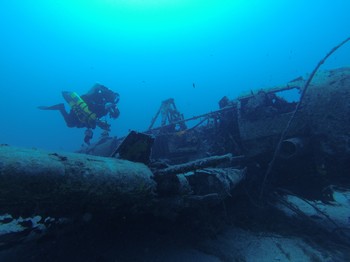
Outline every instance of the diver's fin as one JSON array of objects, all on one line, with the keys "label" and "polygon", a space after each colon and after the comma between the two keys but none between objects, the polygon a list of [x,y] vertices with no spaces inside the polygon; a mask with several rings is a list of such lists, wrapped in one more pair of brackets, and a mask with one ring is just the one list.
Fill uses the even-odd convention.
[{"label": "diver's fin", "polygon": [[45,110],[60,110],[64,109],[64,105],[63,103],[59,103],[61,104],[57,104],[52,106],[38,106],[38,109]]}]

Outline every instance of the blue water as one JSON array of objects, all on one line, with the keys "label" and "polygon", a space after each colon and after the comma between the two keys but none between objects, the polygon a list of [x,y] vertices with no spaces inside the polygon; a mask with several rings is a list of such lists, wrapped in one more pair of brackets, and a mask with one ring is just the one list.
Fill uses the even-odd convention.
[{"label": "blue water", "polygon": [[[0,30],[1,34],[0,49],[0,103],[1,121],[0,142],[16,146],[35,147],[53,150],[76,150],[82,143],[84,129],[67,128],[59,112],[41,111],[35,108],[40,105],[50,105],[62,102],[61,90],[74,91],[82,94],[97,82],[105,85],[120,94],[119,107],[122,115],[112,122],[112,135],[123,136],[131,129],[141,131],[147,129],[162,100],[173,97],[179,110],[187,117],[217,109],[219,99],[225,95],[232,99],[246,91],[285,83],[301,75],[310,73],[323,56],[333,47],[350,35],[350,2],[346,0],[314,0],[218,1],[176,0],[162,1],[114,0],[68,1],[14,0],[0,2]],[[334,54],[322,68],[330,68],[350,65],[350,48],[349,44]]]}]

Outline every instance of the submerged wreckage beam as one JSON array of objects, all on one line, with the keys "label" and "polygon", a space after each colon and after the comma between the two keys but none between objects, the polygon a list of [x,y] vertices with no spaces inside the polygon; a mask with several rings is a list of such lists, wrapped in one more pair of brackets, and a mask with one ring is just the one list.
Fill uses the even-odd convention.
[{"label": "submerged wreckage beam", "polygon": [[198,169],[202,169],[203,168],[216,166],[223,163],[228,163],[232,164],[234,163],[238,163],[244,159],[244,156],[237,156],[233,157],[232,154],[225,154],[227,155],[219,156],[214,156],[206,158],[200,159],[186,163],[172,166],[162,169],[157,172],[158,175],[170,175],[189,172],[190,171],[194,171]]},{"label": "submerged wreckage beam", "polygon": [[[244,178],[245,170],[229,168],[223,169],[208,168],[234,159],[230,154],[206,159],[170,168],[165,172],[158,172],[154,170],[155,176],[146,165],[125,160],[72,153],[52,153],[36,149],[27,149],[1,145],[0,150],[0,213],[8,213],[14,216],[46,215],[51,216],[73,215],[89,212],[108,211],[131,214],[167,212],[165,213],[173,213],[190,206],[188,201],[199,200],[203,204],[207,204],[208,196],[215,197],[216,204],[228,197],[237,184]],[[173,204],[175,198],[177,205]],[[187,172],[195,169],[195,172]]]},{"label": "submerged wreckage beam", "polygon": [[0,211],[13,214],[24,215],[38,214],[44,212],[53,215],[58,214],[63,215],[81,211],[85,212],[102,209],[119,210],[142,210],[148,207],[155,195],[154,193],[156,184],[152,178],[153,174],[148,167],[143,164],[112,158],[99,157],[73,153],[52,153],[35,149],[25,149],[2,145],[0,149]]}]

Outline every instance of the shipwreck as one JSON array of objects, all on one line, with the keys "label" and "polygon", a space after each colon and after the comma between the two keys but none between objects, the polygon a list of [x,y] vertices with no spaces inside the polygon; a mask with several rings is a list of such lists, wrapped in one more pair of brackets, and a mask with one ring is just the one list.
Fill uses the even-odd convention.
[{"label": "shipwreck", "polygon": [[[309,76],[297,78],[283,85],[255,90],[233,99],[224,96],[218,103],[218,110],[186,119],[175,105],[175,100],[171,98],[163,101],[152,120],[148,129],[143,132],[131,131],[126,137],[116,138],[103,133],[98,141],[73,153],[65,152],[50,152],[38,149],[17,148],[4,144],[0,145],[0,210],[3,215],[0,220],[1,224],[12,223],[13,219],[38,231],[40,222],[47,230],[62,217],[70,218],[82,216],[84,221],[89,221],[93,215],[117,218],[121,224],[127,218],[137,218],[149,215],[153,218],[163,218],[173,221],[180,217],[195,224],[199,218],[206,221],[212,217],[229,217],[228,213],[234,214],[231,220],[243,227],[252,221],[264,223],[263,218],[274,216],[275,220],[282,225],[291,212],[302,218],[298,226],[304,228],[305,219],[313,225],[311,232],[321,232],[325,235],[330,234],[339,245],[349,246],[348,225],[350,217],[346,212],[335,218],[330,217],[333,209],[316,201],[331,202],[340,198],[339,190],[346,193],[340,197],[346,198],[350,188],[350,66],[316,72],[323,60]],[[24,240],[22,235],[18,238],[0,234],[0,249]],[[316,213],[302,207],[300,200],[311,206]],[[33,217],[29,222],[22,217]],[[259,216],[251,215],[259,212]]]},{"label": "shipwreck", "polygon": [[[78,153],[46,152],[36,149],[20,149],[5,145],[0,146],[1,208],[3,212],[12,212],[16,214],[30,214],[30,212],[58,213],[66,214],[74,210],[90,211],[101,208],[122,211],[159,210],[159,206],[166,207],[167,211],[188,207],[193,202],[214,202],[219,203],[229,196],[238,184],[243,182],[253,186],[252,190],[258,191],[266,171],[284,130],[293,113],[294,118],[289,127],[285,138],[281,141],[275,164],[268,179],[268,187],[281,187],[306,196],[321,197],[327,185],[336,184],[349,185],[350,125],[349,119],[350,111],[350,67],[318,72],[311,84],[300,106],[299,111],[295,113],[298,100],[288,101],[282,93],[293,91],[297,94],[301,92],[306,80],[301,77],[281,86],[258,90],[231,100],[225,97],[219,101],[219,110],[187,119],[179,112],[173,99],[164,101],[152,121],[149,129],[144,132],[132,132],[125,138],[102,137],[98,142],[82,150]],[[161,126],[153,127],[157,117],[161,117]]]},{"label": "shipwreck", "polygon": [[[321,71],[317,73],[302,101],[299,110],[295,113],[296,106],[300,101],[300,94],[306,82],[306,78],[300,77],[280,86],[258,90],[231,100],[224,96],[219,102],[219,110],[186,119],[178,110],[173,99],[163,101],[148,130],[142,133],[142,137],[148,137],[148,142],[140,138],[141,134],[134,132],[130,137],[118,139],[111,137],[104,137],[96,143],[79,152],[95,155],[110,156],[117,155],[115,150],[123,141],[123,152],[118,156],[133,161],[137,161],[137,147],[141,152],[147,143],[149,148],[144,159],[138,160],[149,165],[155,175],[167,173],[178,174],[205,168],[191,163],[204,161],[214,160],[207,167],[227,166],[240,169],[247,168],[247,176],[256,182],[262,179],[279,143],[280,147],[277,156],[277,160],[270,178],[270,185],[286,187],[299,193],[311,194],[310,190],[306,190],[311,184],[315,194],[320,193],[328,184],[349,184],[349,148],[350,72],[350,68],[340,68],[338,69]],[[283,139],[279,141],[288,123],[289,127]],[[157,118],[160,118],[160,127],[154,127]],[[127,147],[135,154],[125,152]],[[293,120],[289,123],[292,116]]]}]

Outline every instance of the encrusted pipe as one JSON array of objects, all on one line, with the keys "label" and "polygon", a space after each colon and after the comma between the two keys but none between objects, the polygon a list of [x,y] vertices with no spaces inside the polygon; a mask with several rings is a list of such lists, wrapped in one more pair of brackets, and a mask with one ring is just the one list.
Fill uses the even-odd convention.
[{"label": "encrusted pipe", "polygon": [[73,153],[61,152],[48,152],[43,150],[19,148],[1,145],[0,150],[0,212],[22,215],[40,214],[45,213],[51,215],[63,215],[78,212],[85,212],[97,210],[110,210],[114,212],[135,211],[146,209],[150,204],[155,195],[154,193],[156,186],[151,170],[143,164],[124,160]]},{"label": "encrusted pipe", "polygon": [[305,153],[307,148],[307,141],[305,138],[295,137],[294,138],[290,138],[282,141],[281,147],[279,153],[279,157],[283,158],[284,159],[290,159],[301,155]]}]

